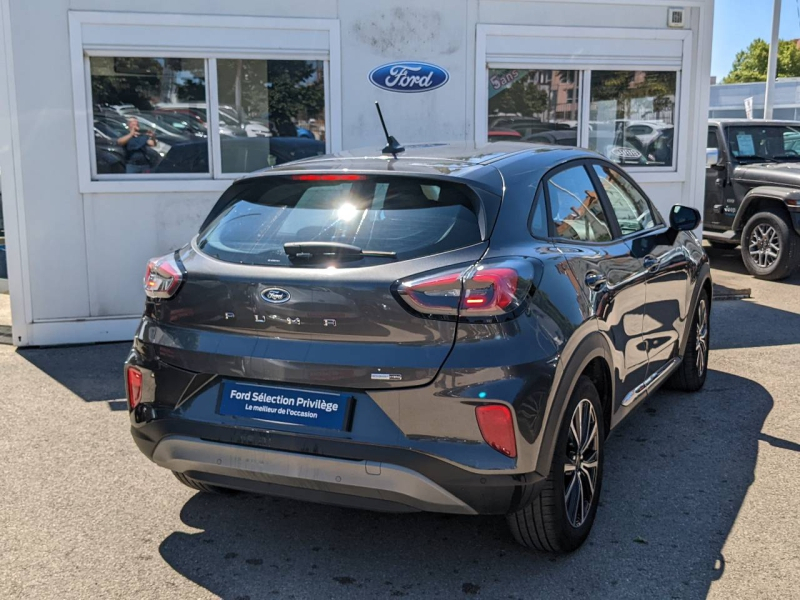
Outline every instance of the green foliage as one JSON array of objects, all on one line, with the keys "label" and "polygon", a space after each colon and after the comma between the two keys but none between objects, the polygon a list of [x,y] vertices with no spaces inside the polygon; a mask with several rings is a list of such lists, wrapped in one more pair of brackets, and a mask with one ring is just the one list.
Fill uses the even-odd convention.
[{"label": "green foliage", "polygon": [[592,101],[616,100],[617,118],[621,119],[628,118],[630,114],[631,101],[640,98],[652,98],[652,110],[656,114],[673,109],[676,89],[677,76],[675,72],[613,71],[593,71],[592,76]]},{"label": "green foliage", "polygon": [[[737,53],[731,70],[722,82],[726,83],[765,82],[766,78],[769,52],[769,44],[762,39],[758,38],[751,43],[748,48]],[[794,41],[784,40],[779,42],[778,52],[777,77],[800,77],[800,51]]]}]

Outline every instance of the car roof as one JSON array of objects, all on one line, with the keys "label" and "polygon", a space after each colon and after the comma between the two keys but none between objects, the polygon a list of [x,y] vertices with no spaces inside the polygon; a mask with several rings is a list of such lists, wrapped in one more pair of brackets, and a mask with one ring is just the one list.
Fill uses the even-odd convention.
[{"label": "car roof", "polygon": [[763,125],[775,125],[782,126],[780,125],[796,126],[800,125],[800,121],[784,120],[749,119],[743,118],[719,118],[715,119],[709,119],[709,124],[730,125],[728,124],[745,125],[752,125],[756,126]]},{"label": "car roof", "polygon": [[448,176],[468,179],[479,178],[481,173],[491,166],[501,171],[523,159],[533,169],[556,165],[571,159],[584,158],[603,158],[598,154],[583,149],[553,145],[503,141],[477,145],[473,143],[427,143],[406,145],[403,153],[398,154],[396,159],[389,155],[382,154],[380,147],[348,151],[291,162],[252,173],[244,178],[251,178],[275,174],[289,174],[301,172],[332,172],[351,171],[415,175]]}]

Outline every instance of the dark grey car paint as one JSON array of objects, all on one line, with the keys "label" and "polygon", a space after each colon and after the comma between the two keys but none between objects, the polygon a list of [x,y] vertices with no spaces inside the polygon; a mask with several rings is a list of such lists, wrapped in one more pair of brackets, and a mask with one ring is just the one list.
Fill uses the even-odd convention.
[{"label": "dark grey car paint", "polygon": [[[254,174],[251,178],[306,172],[348,172],[445,177],[502,197],[502,210],[487,217],[483,243],[434,256],[372,267],[327,270],[256,267],[226,263],[207,257],[190,244],[178,252],[188,276],[177,296],[165,302],[148,302],[128,363],[139,366],[146,375],[145,402],[153,405],[156,418],[141,422],[131,415],[133,438],[148,457],[163,436],[186,432],[207,439],[346,458],[370,457],[408,466],[431,477],[480,512],[503,513],[525,504],[549,471],[557,430],[577,376],[595,358],[609,366],[611,410],[605,421],[613,427],[637,405],[622,406],[622,399],[662,361],[682,355],[687,325],[702,287],[710,285],[708,261],[695,236],[661,227],[606,244],[581,245],[533,237],[527,225],[537,187],[549,170],[571,161],[607,162],[600,156],[582,150],[514,144],[494,144],[485,149],[441,147],[414,149],[395,161],[380,156],[309,159]],[[476,323],[421,319],[403,310],[389,290],[395,280],[450,265],[506,256],[528,257],[536,269],[535,291],[523,313],[502,323]],[[225,377],[352,391],[357,407],[350,431],[322,431],[277,423],[266,431],[215,413],[218,382]],[[512,460],[484,443],[475,419],[475,405],[502,402],[514,407],[519,455]],[[270,286],[288,290],[293,300],[277,306],[263,302],[259,293]],[[584,280],[591,270],[603,273],[609,284],[590,291]],[[373,380],[370,375],[378,371],[399,374],[403,380]],[[336,329],[324,327],[325,318],[337,319]],[[655,258],[655,266],[645,267],[645,257]]]}]

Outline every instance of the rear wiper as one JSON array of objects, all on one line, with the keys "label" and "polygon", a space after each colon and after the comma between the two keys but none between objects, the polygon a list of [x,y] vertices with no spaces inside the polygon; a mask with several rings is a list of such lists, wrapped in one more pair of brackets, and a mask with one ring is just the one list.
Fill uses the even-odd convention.
[{"label": "rear wiper", "polygon": [[757,160],[767,162],[778,162],[772,158],[758,155],[741,155],[736,157],[739,160]]},{"label": "rear wiper", "polygon": [[283,247],[286,254],[291,258],[311,258],[315,257],[338,258],[375,257],[392,258],[396,258],[396,252],[364,250],[357,246],[336,242],[326,242],[311,241],[307,242],[287,242]]}]

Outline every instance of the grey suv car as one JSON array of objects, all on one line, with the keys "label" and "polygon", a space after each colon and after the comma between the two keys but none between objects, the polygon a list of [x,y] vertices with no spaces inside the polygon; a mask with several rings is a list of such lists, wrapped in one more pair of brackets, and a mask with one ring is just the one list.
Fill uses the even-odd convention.
[{"label": "grey suv car", "polygon": [[668,225],[629,176],[600,156],[582,150],[520,144],[497,144],[482,148],[441,145],[411,146],[402,157],[339,155],[286,164],[236,181],[220,198],[195,238],[180,250],[150,262],[145,279],[146,308],[125,368],[132,435],[141,452],[189,486],[207,492],[238,490],[379,510],[506,515],[516,538],[527,547],[569,552],[584,541],[594,520],[603,476],[604,442],[609,431],[665,381],[687,391],[701,388],[707,372],[711,287],[708,260],[692,230],[699,224],[699,212],[674,206]]}]

